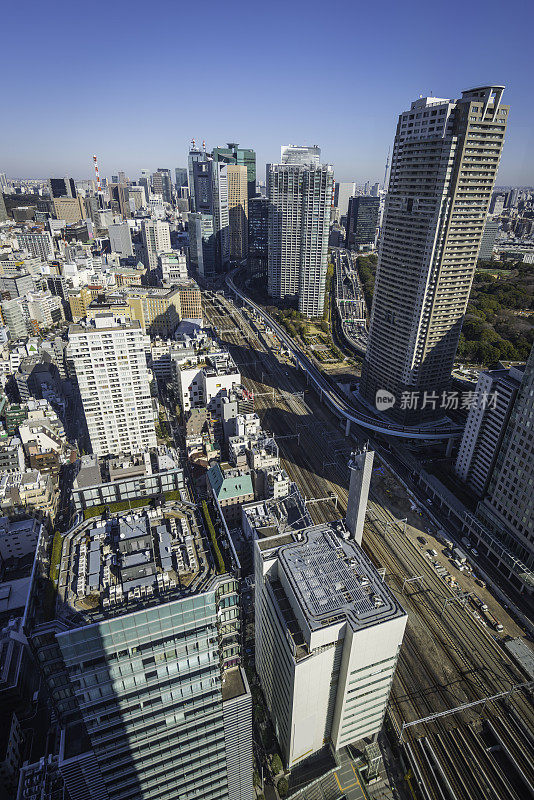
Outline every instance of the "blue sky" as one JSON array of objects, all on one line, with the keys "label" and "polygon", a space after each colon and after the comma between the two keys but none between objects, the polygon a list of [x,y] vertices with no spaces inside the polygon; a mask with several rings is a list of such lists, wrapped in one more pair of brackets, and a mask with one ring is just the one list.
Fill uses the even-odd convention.
[{"label": "blue sky", "polygon": [[280,143],[320,144],[324,160],[334,164],[337,180],[382,180],[387,151],[393,139],[397,115],[421,94],[458,97],[462,89],[493,82],[507,86],[503,101],[511,105],[510,121],[498,182],[534,186],[534,110],[532,86],[532,32],[534,8],[533,2],[464,0],[437,3],[432,0],[298,2],[273,0],[268,2],[196,3],[128,0],[98,0],[85,4],[57,0],[49,4],[34,1],[10,3],[3,10],[0,167],[10,178],[70,174],[77,178],[92,177],[92,154],[98,154],[101,176],[122,170],[135,179],[142,168],[185,166],[190,138],[205,139],[209,148],[234,140],[257,151],[259,176],[263,177],[265,163],[279,159]]}]

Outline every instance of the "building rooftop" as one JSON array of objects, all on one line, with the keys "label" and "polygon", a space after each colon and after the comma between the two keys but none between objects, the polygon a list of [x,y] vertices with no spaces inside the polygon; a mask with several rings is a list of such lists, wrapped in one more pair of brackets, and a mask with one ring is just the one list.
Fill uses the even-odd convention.
[{"label": "building rooftop", "polygon": [[253,495],[253,488],[251,476],[249,473],[239,469],[226,470],[223,472],[220,465],[216,462],[208,471],[207,476],[214,493],[217,497],[219,501],[227,500],[241,497],[245,495]]},{"label": "building rooftop", "polygon": [[222,697],[223,701],[231,700],[242,695],[246,694],[247,690],[244,676],[240,667],[236,666],[228,669],[223,672],[222,687]]},{"label": "building rooftop", "polygon": [[291,542],[280,544],[277,537],[262,542],[263,558],[269,558],[271,554],[266,553],[270,540],[277,551],[279,580],[291,606],[296,602],[311,631],[330,626],[346,620],[355,631],[406,614],[361,548],[352,540],[347,538],[349,533],[341,520],[311,527],[292,535]]},{"label": "building rooftop", "polygon": [[161,512],[150,510],[137,514],[130,514],[116,518],[81,523],[69,546],[62,554],[68,573],[62,583],[63,602],[59,608],[59,613],[71,618],[73,613],[80,616],[78,623],[93,622],[106,617],[138,610],[144,606],[175,600],[193,588],[200,591],[211,581],[213,574],[206,557],[201,536],[192,525],[186,510]]}]

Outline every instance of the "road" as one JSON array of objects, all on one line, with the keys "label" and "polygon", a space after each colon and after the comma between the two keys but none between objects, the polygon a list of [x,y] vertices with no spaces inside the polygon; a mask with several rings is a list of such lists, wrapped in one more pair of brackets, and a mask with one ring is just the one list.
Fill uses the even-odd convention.
[{"label": "road", "polygon": [[[386,569],[386,581],[408,611],[409,620],[391,696],[390,717],[399,734],[402,722],[415,720],[490,696],[527,680],[502,647],[499,638],[484,627],[469,608],[454,602],[446,606],[446,616],[442,619],[443,603],[456,597],[454,591],[439,577],[430,561],[395,521],[396,502],[390,505],[387,491],[403,494],[404,490],[386,470],[386,475],[374,478],[363,545],[373,561]],[[256,323],[220,297],[204,304],[209,319],[222,331],[221,338],[241,366],[244,386],[255,391],[255,407],[264,427],[280,437],[295,434],[301,437],[278,439],[283,466],[308,498],[338,494],[341,515],[346,508],[348,480],[347,464],[353,442],[344,437],[339,421],[307,387],[302,372],[277,357],[261,342],[270,338],[253,330]],[[518,689],[506,705],[499,701],[412,727],[406,730],[404,749],[413,765],[414,779],[426,787],[425,797],[438,800],[445,798],[483,800],[487,797],[521,799],[527,796],[524,780],[534,785],[531,754],[532,744],[526,732],[534,729],[534,717],[528,692]],[[307,506],[315,523],[338,516],[331,501]],[[510,765],[515,761],[526,766],[526,778],[519,777]],[[423,581],[402,587],[405,579],[421,576]],[[414,512],[411,518],[424,534],[421,518]]]}]

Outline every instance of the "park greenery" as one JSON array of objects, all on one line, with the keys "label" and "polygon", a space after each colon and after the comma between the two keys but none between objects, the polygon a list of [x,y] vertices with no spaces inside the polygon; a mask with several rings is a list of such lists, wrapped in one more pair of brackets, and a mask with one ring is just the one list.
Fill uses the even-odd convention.
[{"label": "park greenery", "polygon": [[357,270],[368,312],[370,313],[374,292],[376,271],[378,258],[375,254],[364,256],[357,257]]},{"label": "park greenery", "polygon": [[217,541],[215,530],[211,518],[207,503],[204,499],[202,502],[202,511],[208,533],[213,550],[216,562],[217,574],[224,574],[226,571],[223,557]]}]

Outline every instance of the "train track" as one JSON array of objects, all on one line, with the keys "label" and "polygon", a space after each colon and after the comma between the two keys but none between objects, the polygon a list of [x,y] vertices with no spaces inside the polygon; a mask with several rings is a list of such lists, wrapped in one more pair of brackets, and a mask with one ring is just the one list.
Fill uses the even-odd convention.
[{"label": "train track", "polygon": [[[495,694],[525,680],[520,671],[494,639],[466,609],[455,603],[448,606],[442,619],[443,603],[455,595],[419,550],[394,527],[395,517],[371,494],[363,546],[376,564],[386,568],[386,579],[409,613],[409,620],[391,694],[391,721],[398,733],[404,721],[411,721]],[[528,735],[534,725],[534,717],[529,695],[517,691],[507,703],[452,715],[407,729],[404,747],[425,800],[482,800],[486,798],[522,800],[534,777],[532,769],[532,741]],[[224,300],[205,304],[209,320],[223,331],[231,323],[235,327],[220,337],[232,354],[255,353],[242,374],[243,385],[255,392],[255,409],[265,426],[277,436],[296,435],[280,441],[282,465],[307,497],[323,497],[332,491],[337,494],[341,509],[336,514],[332,502],[307,506],[316,523],[335,518],[346,509],[348,490],[347,462],[351,446],[339,430],[338,423],[311,393],[303,398],[294,394],[306,388],[300,376],[288,377],[288,371],[269,350],[268,336],[254,330],[246,316]],[[403,580],[418,575],[424,577],[424,590],[412,584],[402,593]],[[524,773],[524,783],[510,781],[514,759]],[[301,435],[300,447],[295,436]]]}]

